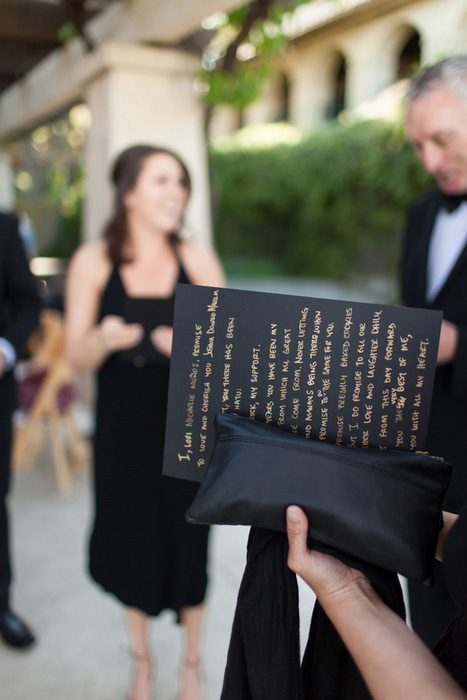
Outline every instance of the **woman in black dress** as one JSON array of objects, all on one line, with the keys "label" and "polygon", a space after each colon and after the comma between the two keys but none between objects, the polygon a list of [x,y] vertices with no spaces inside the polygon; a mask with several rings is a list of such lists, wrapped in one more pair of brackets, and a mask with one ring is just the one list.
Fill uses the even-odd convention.
[{"label": "woman in black dress", "polygon": [[[90,572],[95,581],[125,604],[135,670],[129,699],[148,700],[151,696],[147,620],[166,609],[173,609],[185,629],[185,653],[180,700],[199,700],[199,643],[206,586],[207,528],[186,524],[183,514],[195,495],[197,484],[161,475],[175,288],[176,282],[224,286],[224,276],[214,251],[180,240],[177,235],[191,187],[186,167],[172,152],[150,146],[135,146],[124,151],[117,160],[112,174],[116,193],[114,212],[102,240],[82,245],[72,259],[67,280],[67,353],[70,361],[78,370],[97,370],[98,386],[94,459],[95,515],[90,546]],[[152,330],[146,343],[155,349],[149,353],[138,350],[145,334],[141,324],[127,322],[129,306],[141,298],[150,309]]]}]

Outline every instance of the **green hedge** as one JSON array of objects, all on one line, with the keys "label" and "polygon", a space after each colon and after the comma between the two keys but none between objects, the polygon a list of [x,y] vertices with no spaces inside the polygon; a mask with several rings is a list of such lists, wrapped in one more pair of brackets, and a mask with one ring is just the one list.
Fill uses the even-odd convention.
[{"label": "green hedge", "polygon": [[315,131],[294,145],[278,145],[267,148],[210,148],[210,159],[212,180],[215,242],[228,268],[231,259],[242,259],[251,265],[254,260],[279,266],[285,274],[340,278],[372,272],[393,275],[396,269],[406,210],[413,199],[432,185],[405,139],[401,127],[392,127],[381,121],[365,121],[346,127],[335,122]]}]

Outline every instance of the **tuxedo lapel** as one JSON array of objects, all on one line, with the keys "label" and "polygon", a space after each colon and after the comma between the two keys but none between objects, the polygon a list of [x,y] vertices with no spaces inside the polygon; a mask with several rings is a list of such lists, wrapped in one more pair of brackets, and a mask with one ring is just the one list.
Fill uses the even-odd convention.
[{"label": "tuxedo lapel", "polygon": [[436,304],[443,295],[448,292],[452,285],[455,284],[456,280],[460,274],[466,270],[467,266],[467,243],[466,243],[457,260],[449,274],[444,283],[438,292],[436,296],[432,301],[432,305]]},{"label": "tuxedo lapel", "polygon": [[6,259],[6,242],[8,233],[7,229],[8,227],[9,221],[7,217],[0,213],[0,308],[4,301],[5,285],[5,272],[7,260]]},{"label": "tuxedo lapel", "polygon": [[427,274],[428,258],[431,237],[436,217],[439,210],[439,202],[437,193],[434,193],[423,215],[420,219],[418,241],[416,255],[416,268],[413,279],[414,291],[417,299],[415,306],[426,307]]}]

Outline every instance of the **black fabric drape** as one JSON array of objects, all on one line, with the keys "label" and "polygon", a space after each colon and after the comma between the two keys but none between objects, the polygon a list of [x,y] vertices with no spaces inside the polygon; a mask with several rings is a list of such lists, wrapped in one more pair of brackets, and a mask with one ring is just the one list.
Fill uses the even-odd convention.
[{"label": "black fabric drape", "polygon": [[[306,650],[300,667],[298,593],[296,576],[287,566],[288,543],[286,535],[253,527],[250,532],[246,567],[240,587],[229,648],[221,700],[370,700],[371,697],[359,672],[332,624],[319,604],[315,605]],[[363,571],[385,603],[404,618],[405,610],[400,584],[396,575],[324,547],[315,546],[338,557],[347,564]]]}]

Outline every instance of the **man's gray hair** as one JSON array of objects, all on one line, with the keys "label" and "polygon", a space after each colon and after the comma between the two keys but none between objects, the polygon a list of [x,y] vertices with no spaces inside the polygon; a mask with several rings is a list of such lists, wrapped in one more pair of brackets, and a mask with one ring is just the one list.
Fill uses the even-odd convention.
[{"label": "man's gray hair", "polygon": [[434,89],[440,87],[446,87],[467,102],[467,55],[459,55],[444,59],[437,63],[423,68],[410,82],[406,93],[405,100],[407,107],[414,100],[421,97],[424,97]]}]

